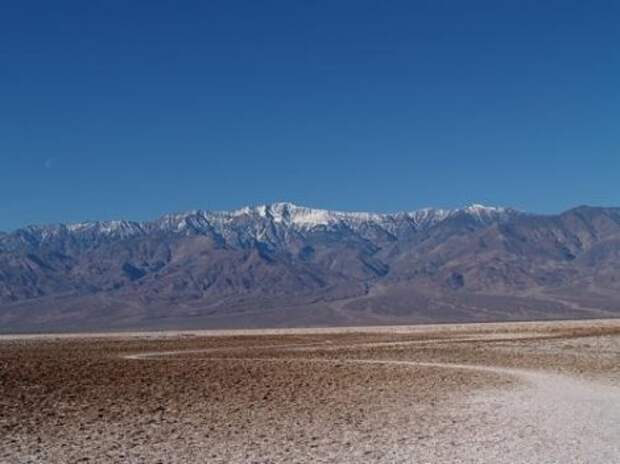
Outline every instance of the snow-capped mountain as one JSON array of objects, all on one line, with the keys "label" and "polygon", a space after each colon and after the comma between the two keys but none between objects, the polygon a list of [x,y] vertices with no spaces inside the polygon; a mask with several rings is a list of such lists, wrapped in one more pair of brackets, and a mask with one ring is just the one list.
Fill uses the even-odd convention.
[{"label": "snow-capped mountain", "polygon": [[65,225],[30,226],[0,237],[0,247],[14,247],[20,244],[34,246],[59,240],[73,239],[77,242],[112,239],[124,239],[161,232],[186,235],[216,234],[225,239],[232,238],[261,241],[267,237],[269,228],[287,229],[298,232],[347,228],[363,237],[373,228],[396,237],[425,230],[449,218],[463,215],[481,223],[500,222],[520,213],[510,208],[488,207],[476,204],[460,209],[427,208],[414,211],[389,214],[332,211],[305,207],[286,202],[272,204],[241,208],[233,211],[215,211],[195,210],[183,213],[169,214],[150,222],[139,222],[122,220],[85,222]]},{"label": "snow-capped mountain", "polygon": [[543,216],[476,204],[458,209],[427,209],[389,214],[329,211],[280,202],[224,212],[198,210],[166,215],[152,221],[96,221],[65,225],[31,226],[0,235],[0,328],[17,330],[118,327],[237,326],[302,324],[365,323],[597,316],[613,316],[620,307],[620,208],[579,207],[558,215]]}]

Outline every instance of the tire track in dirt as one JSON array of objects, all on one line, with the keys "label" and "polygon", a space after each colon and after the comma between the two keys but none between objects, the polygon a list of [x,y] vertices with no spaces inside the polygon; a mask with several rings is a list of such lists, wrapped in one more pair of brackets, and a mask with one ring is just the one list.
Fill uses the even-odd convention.
[{"label": "tire track in dirt", "polygon": [[[243,362],[305,362],[337,365],[348,364],[375,366],[394,366],[406,368],[427,368],[467,370],[511,377],[519,382],[510,389],[485,389],[452,406],[454,427],[432,438],[417,448],[402,450],[403,457],[428,462],[429,455],[437,462],[547,463],[578,463],[607,464],[620,461],[620,388],[584,380],[568,375],[528,369],[469,364],[399,360],[351,358],[333,359],[310,357],[283,358],[269,357],[204,357],[191,360]],[[392,346],[465,342],[523,340],[532,335],[500,337],[495,334],[493,338],[475,337],[448,339],[434,339],[394,342],[384,342],[334,345],[329,341],[318,343],[153,352],[124,355],[124,359],[153,361],[188,354],[232,352],[257,349],[286,351],[325,350],[333,351]]]}]

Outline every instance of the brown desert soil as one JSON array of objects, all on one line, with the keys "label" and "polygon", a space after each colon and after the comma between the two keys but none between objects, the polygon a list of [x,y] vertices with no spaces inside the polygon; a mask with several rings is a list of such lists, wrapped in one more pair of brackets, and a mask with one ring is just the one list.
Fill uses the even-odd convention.
[{"label": "brown desert soil", "polygon": [[576,462],[601,463],[620,462],[620,320],[298,330],[21,336],[0,337],[0,463],[227,463],[490,462],[531,463]]}]

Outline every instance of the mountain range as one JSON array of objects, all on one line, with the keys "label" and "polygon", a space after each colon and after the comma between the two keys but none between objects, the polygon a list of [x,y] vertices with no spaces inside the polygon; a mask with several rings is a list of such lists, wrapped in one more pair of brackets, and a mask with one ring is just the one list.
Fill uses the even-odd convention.
[{"label": "mountain range", "polygon": [[351,213],[308,208],[283,202],[226,212],[192,211],[180,214],[169,214],[151,222],[111,221],[26,227],[9,233],[0,233],[0,332],[35,331],[267,327],[452,322],[607,317],[620,317],[620,208],[581,206],[556,215],[531,214],[508,208],[473,205],[458,209],[427,209],[393,214]]}]

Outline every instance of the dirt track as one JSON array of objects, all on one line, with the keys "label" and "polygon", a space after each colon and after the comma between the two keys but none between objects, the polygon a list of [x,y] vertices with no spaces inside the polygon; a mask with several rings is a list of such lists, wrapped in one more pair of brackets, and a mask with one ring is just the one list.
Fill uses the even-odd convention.
[{"label": "dirt track", "polygon": [[143,336],[8,338],[0,341],[0,462],[249,462],[438,462],[607,463],[620,461],[620,320],[570,323],[506,324],[357,330],[227,334],[181,333]]}]

